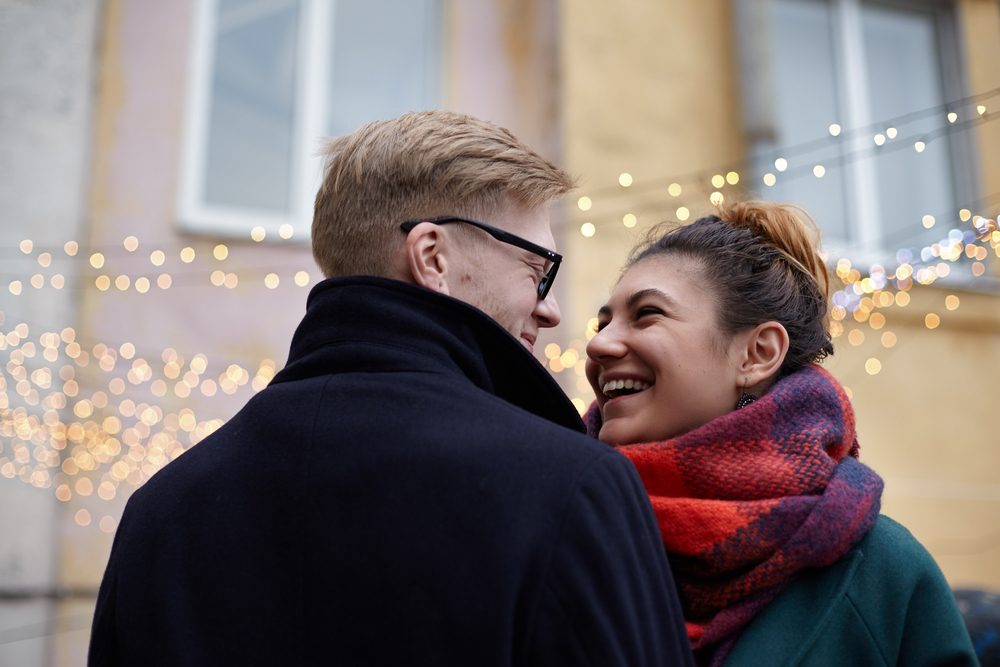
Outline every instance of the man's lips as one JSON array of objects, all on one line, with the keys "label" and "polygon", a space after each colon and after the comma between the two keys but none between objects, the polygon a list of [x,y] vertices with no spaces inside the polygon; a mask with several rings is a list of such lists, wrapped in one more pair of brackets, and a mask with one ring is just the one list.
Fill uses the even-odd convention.
[{"label": "man's lips", "polygon": [[534,335],[527,333],[520,334],[520,338],[530,351],[533,350],[536,338]]}]

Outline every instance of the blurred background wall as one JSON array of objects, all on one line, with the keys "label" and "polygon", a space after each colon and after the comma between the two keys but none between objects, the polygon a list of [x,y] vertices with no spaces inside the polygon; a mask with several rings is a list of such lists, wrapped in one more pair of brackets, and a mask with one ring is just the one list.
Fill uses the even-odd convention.
[{"label": "blurred background wall", "polygon": [[1000,589],[1000,457],[995,387],[1000,370],[1000,237],[994,223],[1000,204],[1000,4],[992,0],[668,0],[562,0],[0,0],[0,274],[0,665],[83,664],[94,599],[124,502],[150,475],[223,423],[281,367],[310,286],[321,279],[308,249],[311,198],[318,184],[321,139],[410,109],[444,107],[498,121],[579,177],[580,187],[554,214],[565,266],[556,285],[564,323],[541,340],[537,353],[582,410],[593,397],[582,378],[582,353],[596,309],[605,301],[629,247],[656,222],[695,220],[720,198],[755,197],[793,201],[809,209],[822,229],[835,287],[832,316],[837,352],[827,366],[851,389],[864,459],[886,478],[885,511],[909,527],[938,560],[953,586]]}]

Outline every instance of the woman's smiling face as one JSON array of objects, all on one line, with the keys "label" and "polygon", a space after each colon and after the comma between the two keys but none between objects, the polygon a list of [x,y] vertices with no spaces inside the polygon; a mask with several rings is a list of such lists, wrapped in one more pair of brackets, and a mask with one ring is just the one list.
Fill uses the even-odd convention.
[{"label": "woman's smiling face", "polygon": [[603,420],[600,439],[613,445],[662,440],[688,432],[732,410],[740,390],[737,352],[742,336],[728,337],[719,329],[716,300],[710,289],[703,285],[700,261],[673,254],[647,258],[630,267],[616,286],[607,305],[599,309],[598,332],[587,345],[587,377],[596,394]]}]

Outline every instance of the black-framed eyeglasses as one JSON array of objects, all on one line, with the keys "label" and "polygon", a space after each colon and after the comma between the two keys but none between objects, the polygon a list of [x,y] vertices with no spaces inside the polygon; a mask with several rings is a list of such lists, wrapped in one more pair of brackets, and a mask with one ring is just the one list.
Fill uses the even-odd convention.
[{"label": "black-framed eyeglasses", "polygon": [[560,254],[503,230],[481,222],[454,216],[443,216],[433,218],[403,222],[399,227],[407,233],[422,222],[428,222],[433,224],[464,223],[482,230],[497,240],[528,251],[543,258],[551,263],[544,273],[537,287],[538,300],[544,300],[549,292],[556,275],[562,259]]}]

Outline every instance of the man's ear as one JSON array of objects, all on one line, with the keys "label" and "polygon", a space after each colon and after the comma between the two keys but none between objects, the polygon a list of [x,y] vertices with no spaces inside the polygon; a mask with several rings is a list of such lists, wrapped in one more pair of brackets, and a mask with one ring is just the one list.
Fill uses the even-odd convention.
[{"label": "man's ear", "polygon": [[407,235],[404,247],[405,263],[412,280],[415,284],[446,295],[450,294],[447,279],[448,271],[450,267],[448,250],[450,241],[439,225],[427,222],[422,222],[414,227]]},{"label": "man's ear", "polygon": [[767,321],[754,327],[745,339],[739,371],[742,385],[749,390],[756,389],[756,393],[770,385],[783,363],[789,348],[789,336],[784,326],[775,321]]}]

